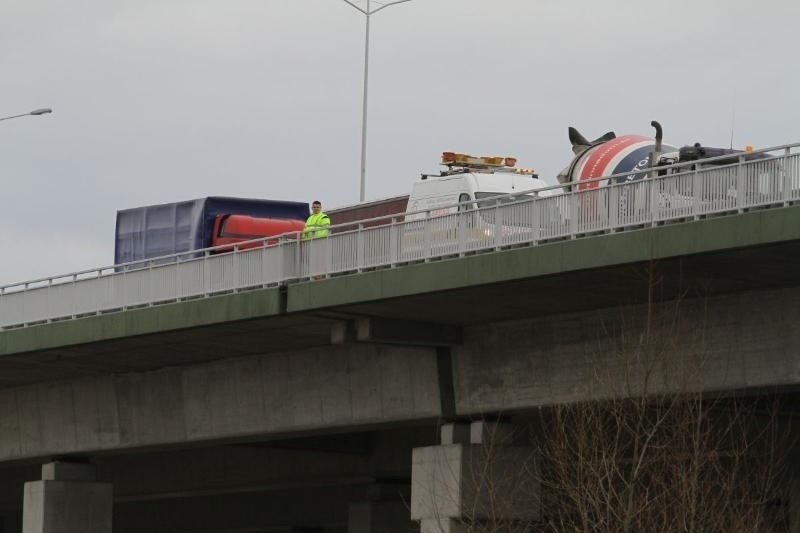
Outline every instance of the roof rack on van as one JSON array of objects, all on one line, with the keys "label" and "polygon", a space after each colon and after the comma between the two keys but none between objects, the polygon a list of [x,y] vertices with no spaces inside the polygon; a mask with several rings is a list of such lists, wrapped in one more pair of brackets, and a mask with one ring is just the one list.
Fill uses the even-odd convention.
[{"label": "roof rack on van", "polygon": [[497,172],[523,174],[538,177],[533,168],[515,168],[517,158],[508,156],[482,156],[478,157],[467,154],[452,152],[442,152],[441,164],[449,168],[441,174],[447,175],[471,172],[479,172],[492,173]]}]

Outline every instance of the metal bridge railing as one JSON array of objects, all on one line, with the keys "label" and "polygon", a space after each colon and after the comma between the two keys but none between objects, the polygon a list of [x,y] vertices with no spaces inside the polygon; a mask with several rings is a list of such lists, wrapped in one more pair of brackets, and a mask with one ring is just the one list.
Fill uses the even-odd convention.
[{"label": "metal bridge railing", "polygon": [[736,213],[747,209],[779,207],[800,201],[800,143],[762,150],[772,157],[747,161],[743,153],[736,163],[716,166],[707,164],[715,159],[652,169],[650,178],[628,181],[629,176],[619,175],[516,194],[524,200],[512,201],[502,195],[490,200],[471,201],[431,211],[418,211],[334,227],[327,238],[304,240],[296,233],[263,239],[263,246],[243,249],[240,244],[220,250],[211,248],[18,283],[0,287],[0,329],[8,329],[219,294],[398,265],[522,245],[533,245],[564,238],[573,238],[723,213]]}]

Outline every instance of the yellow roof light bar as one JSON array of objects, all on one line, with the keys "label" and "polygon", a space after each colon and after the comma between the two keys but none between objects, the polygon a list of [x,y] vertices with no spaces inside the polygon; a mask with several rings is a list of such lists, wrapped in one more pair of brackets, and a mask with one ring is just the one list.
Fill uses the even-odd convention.
[{"label": "yellow roof light bar", "polygon": [[531,168],[514,168],[517,162],[517,158],[509,156],[475,156],[468,154],[456,152],[446,151],[442,153],[441,164],[451,168],[456,167],[488,171],[497,171],[514,172],[520,174],[527,174],[531,175],[535,174],[535,170]]},{"label": "yellow roof light bar", "polygon": [[505,156],[473,156],[469,154],[445,151],[442,154],[441,164],[446,165],[458,165],[479,166],[502,167],[515,167],[517,160],[515,157]]}]

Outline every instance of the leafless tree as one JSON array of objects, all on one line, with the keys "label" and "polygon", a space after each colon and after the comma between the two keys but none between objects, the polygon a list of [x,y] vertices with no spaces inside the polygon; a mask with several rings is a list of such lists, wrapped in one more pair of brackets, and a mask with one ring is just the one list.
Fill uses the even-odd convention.
[{"label": "leafless tree", "polygon": [[[537,459],[508,474],[516,478],[498,491],[496,475],[488,475],[497,444],[484,444],[481,469],[471,474],[483,509],[462,521],[466,531],[494,532],[527,531],[606,533],[643,533],[774,532],[787,530],[787,458],[791,432],[781,410],[780,395],[744,396],[707,390],[703,381],[707,363],[703,324],[686,324],[681,311],[689,304],[679,298],[666,303],[655,302],[652,278],[648,301],[632,316],[622,312],[615,324],[606,324],[604,332],[586,356],[594,374],[581,393],[582,401],[556,405],[542,411],[530,429]],[[540,505],[541,513],[537,521],[510,521],[507,513],[497,511],[509,499],[520,505],[520,493],[509,495],[508,490],[528,490],[534,478],[536,489],[529,492],[528,505]],[[690,304],[703,306],[701,299]]]}]

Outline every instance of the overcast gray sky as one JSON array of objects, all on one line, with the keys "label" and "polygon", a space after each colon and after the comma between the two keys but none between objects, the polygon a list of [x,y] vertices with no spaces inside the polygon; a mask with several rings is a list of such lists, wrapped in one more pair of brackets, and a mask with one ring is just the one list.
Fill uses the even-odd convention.
[{"label": "overcast gray sky", "polygon": [[[115,213],[118,209],[217,195],[296,200],[321,199],[329,208],[357,202],[359,186],[364,17],[340,0],[0,0],[0,117],[52,106],[54,114],[0,122],[0,168],[3,208],[0,212],[0,284],[113,263]],[[770,146],[800,141],[800,75],[797,38],[800,9],[797,0],[675,0],[668,2],[618,0],[415,0],[383,10],[372,18],[367,183],[368,200],[407,193],[419,172],[436,170],[441,151],[512,155],[550,181],[572,156],[566,130],[572,124],[591,139],[607,131],[651,134],[650,119],[661,120],[668,143],[728,146],[735,107],[734,145]]]}]

